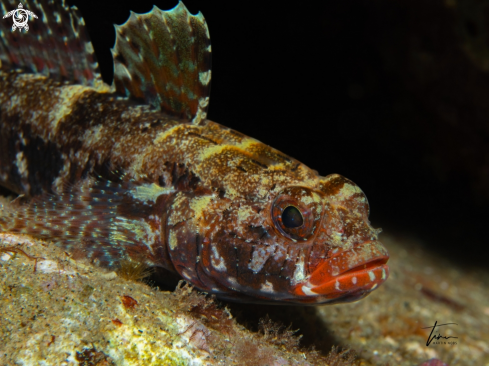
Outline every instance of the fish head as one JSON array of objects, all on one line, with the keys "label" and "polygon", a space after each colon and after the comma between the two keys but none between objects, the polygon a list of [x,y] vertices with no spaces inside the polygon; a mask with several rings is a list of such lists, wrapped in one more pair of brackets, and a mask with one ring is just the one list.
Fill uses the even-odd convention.
[{"label": "fish head", "polygon": [[[374,229],[369,222],[369,204],[367,198],[361,189],[353,182],[338,174],[333,174],[320,179],[318,190],[308,194],[296,194],[301,212],[305,212],[308,216],[312,217],[312,206],[307,197],[315,194],[319,195],[322,206],[321,213],[318,205],[313,219],[318,221],[318,225],[306,230],[303,238],[297,237],[296,240],[307,242],[311,247],[307,264],[307,276],[305,280],[297,282],[290,291],[296,295],[295,301],[307,303],[335,303],[356,301],[366,296],[384,282],[390,273],[387,264],[389,256],[387,251],[378,239],[381,229]],[[279,216],[280,211],[274,217]]]},{"label": "fish head", "polygon": [[[197,243],[198,256],[182,265],[182,276],[201,289],[215,294],[221,298],[239,301],[265,303],[292,303],[308,305],[356,301],[366,296],[388,278],[388,253],[378,240],[379,230],[372,228],[368,220],[369,206],[366,196],[356,184],[337,174],[319,178],[314,185],[298,184],[282,187],[275,192],[271,190],[266,199],[247,198],[242,200],[208,199],[199,212],[186,221],[187,232],[197,232],[197,235],[183,239]],[[188,257],[192,247],[180,246],[182,252],[174,258]]]}]

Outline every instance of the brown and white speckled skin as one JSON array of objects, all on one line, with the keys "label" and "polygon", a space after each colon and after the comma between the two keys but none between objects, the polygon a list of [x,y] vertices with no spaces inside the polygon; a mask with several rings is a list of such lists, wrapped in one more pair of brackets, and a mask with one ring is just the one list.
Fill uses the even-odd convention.
[{"label": "brown and white speckled skin", "polygon": [[[338,175],[320,176],[313,170],[265,144],[208,120],[198,125],[181,123],[143,105],[137,105],[108,93],[108,88],[95,89],[79,85],[62,85],[40,75],[2,72],[0,78],[1,127],[0,134],[0,183],[17,193],[34,196],[46,191],[61,191],[65,182],[75,183],[95,173],[109,180],[111,171],[123,171],[125,180],[144,188],[133,193],[134,198],[161,211],[147,210],[145,219],[150,221],[151,230],[158,231],[158,240],[140,251],[147,251],[151,262],[176,271],[196,286],[224,297],[311,303],[356,300],[385,280],[387,266],[384,265],[382,278],[370,275],[370,283],[345,285],[336,281],[336,292],[316,294],[311,279],[316,269],[321,268],[321,276],[337,276],[347,270],[379,258],[385,263],[388,254],[377,240],[378,232],[370,226],[368,219],[368,203],[362,191],[352,182]],[[313,207],[314,230],[303,240],[291,239],[278,228],[272,217],[274,201],[289,187],[297,187],[294,198],[307,207]],[[328,260],[342,258],[337,265],[325,266]]]},{"label": "brown and white speckled skin", "polygon": [[[61,3],[40,1],[29,3],[42,16],[26,36],[9,33],[1,23],[0,29],[5,35],[0,46],[0,184],[27,198],[27,203],[0,207],[0,230],[31,235],[55,241],[78,257],[86,257],[108,267],[118,267],[122,258],[143,261],[174,271],[196,287],[225,298],[250,301],[292,302],[304,304],[329,303],[358,300],[386,280],[388,254],[377,239],[379,231],[372,228],[368,220],[368,202],[362,191],[352,182],[338,175],[318,176],[317,172],[265,144],[206,119],[211,75],[211,50],[209,33],[203,14],[191,15],[181,2],[169,12],[154,8],[151,12],[139,15],[133,13],[125,24],[116,27],[113,88],[103,84],[83,20],[77,10]],[[284,211],[292,209],[298,219],[291,224]],[[0,0],[8,8],[13,0]]]}]

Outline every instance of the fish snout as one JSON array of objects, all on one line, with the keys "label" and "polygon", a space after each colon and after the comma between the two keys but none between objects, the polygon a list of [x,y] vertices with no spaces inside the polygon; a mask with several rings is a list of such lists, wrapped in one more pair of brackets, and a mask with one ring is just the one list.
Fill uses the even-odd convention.
[{"label": "fish snout", "polygon": [[315,269],[308,279],[304,282],[297,285],[294,289],[295,295],[300,296],[314,297],[318,303],[330,303],[356,301],[366,296],[387,280],[389,273],[389,266],[386,264],[389,258],[388,252],[378,240],[370,241],[350,249],[339,252],[327,258],[320,264]]}]

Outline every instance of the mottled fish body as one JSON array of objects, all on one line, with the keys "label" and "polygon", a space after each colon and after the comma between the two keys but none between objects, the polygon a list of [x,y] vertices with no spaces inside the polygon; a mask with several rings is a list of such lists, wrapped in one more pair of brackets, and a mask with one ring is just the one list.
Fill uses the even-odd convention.
[{"label": "mottled fish body", "polygon": [[[166,268],[200,289],[228,299],[243,301],[310,304],[333,303],[358,300],[383,283],[388,275],[388,253],[378,240],[379,231],[372,228],[368,220],[369,209],[366,197],[357,185],[336,173],[324,177],[296,160],[256,140],[207,119],[211,73],[211,49],[208,29],[202,14],[190,15],[182,2],[169,12],[154,8],[151,12],[139,15],[133,13],[125,24],[116,27],[116,43],[114,47],[114,84],[110,87],[102,82],[92,48],[77,10],[58,2],[29,0],[24,6],[40,18],[31,22],[29,32],[12,32],[8,25],[2,24],[0,87],[0,184],[25,197],[27,202],[5,206],[0,214],[0,230],[48,239],[105,267],[117,268],[123,260],[131,259]],[[16,6],[12,1],[2,0],[4,11]]]}]

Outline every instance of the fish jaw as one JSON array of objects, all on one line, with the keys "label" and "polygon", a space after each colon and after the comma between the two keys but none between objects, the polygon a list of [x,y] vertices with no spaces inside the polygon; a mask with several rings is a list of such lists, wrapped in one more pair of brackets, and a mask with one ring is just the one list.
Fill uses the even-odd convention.
[{"label": "fish jaw", "polygon": [[369,241],[351,249],[338,252],[327,258],[320,264],[316,268],[311,274],[306,281],[300,283],[294,286],[292,291],[296,297],[295,302],[331,304],[341,302],[349,302],[356,301],[366,296],[386,281],[389,275],[389,266],[386,264],[389,258],[387,251],[379,241]]}]

